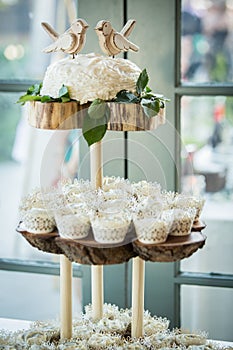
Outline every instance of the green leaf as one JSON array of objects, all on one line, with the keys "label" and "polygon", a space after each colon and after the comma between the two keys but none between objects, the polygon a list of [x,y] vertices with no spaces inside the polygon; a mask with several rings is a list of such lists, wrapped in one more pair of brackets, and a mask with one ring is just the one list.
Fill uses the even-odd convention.
[{"label": "green leaf", "polygon": [[59,97],[62,98],[60,97],[64,96],[68,94],[69,96],[69,92],[67,87],[63,84],[61,88],[59,90]]},{"label": "green leaf", "polygon": [[139,96],[140,94],[141,96],[142,90],[143,92],[146,87],[148,83],[149,79],[146,69],[145,69],[141,72],[136,84],[136,90]]},{"label": "green leaf", "polygon": [[89,114],[89,108],[84,119],[83,124],[82,131],[83,135],[89,146],[101,140],[104,136],[107,130],[107,125],[110,118],[110,109],[106,103],[105,104],[105,111],[104,115],[100,118],[91,118]]},{"label": "green leaf", "polygon": [[26,94],[29,95],[39,95],[40,91],[42,87],[42,82],[38,84],[37,83],[29,87]]},{"label": "green leaf", "polygon": [[89,118],[91,117],[87,114],[84,119],[83,124],[82,131],[83,135],[89,146],[101,140],[104,136],[107,130],[107,120],[105,116],[101,118],[97,119]]},{"label": "green leaf", "polygon": [[146,86],[145,89],[146,94],[147,93],[152,92],[152,89],[150,87]]},{"label": "green leaf", "polygon": [[44,95],[40,97],[42,99],[40,99],[42,103],[49,102],[51,102],[55,100],[48,95]]},{"label": "green leaf", "polygon": [[[61,96],[60,99],[62,103],[69,102],[71,100],[69,96]],[[59,101],[59,100],[58,99],[58,101]]]},{"label": "green leaf", "polygon": [[69,102],[71,100],[70,97],[69,92],[67,86],[63,85],[62,86],[59,91],[59,98],[55,99],[56,101],[60,101],[64,103],[67,102]]},{"label": "green leaf", "polygon": [[93,119],[100,119],[104,117],[105,116],[106,108],[107,105],[106,102],[100,99],[95,99],[91,104],[88,109],[88,113],[90,118]]},{"label": "green leaf", "polygon": [[159,99],[150,100],[146,99],[142,99],[141,102],[141,104],[143,108],[145,113],[149,118],[157,115],[160,109],[160,103]]},{"label": "green leaf", "polygon": [[17,103],[19,103],[23,105],[28,101],[39,101],[41,100],[41,96],[29,95],[22,95],[24,96],[20,96],[20,97],[17,101]]},{"label": "green leaf", "polygon": [[114,102],[121,103],[138,103],[139,101],[138,97],[131,92],[130,92],[126,90],[121,90],[121,91],[117,93],[116,98],[114,101]]}]

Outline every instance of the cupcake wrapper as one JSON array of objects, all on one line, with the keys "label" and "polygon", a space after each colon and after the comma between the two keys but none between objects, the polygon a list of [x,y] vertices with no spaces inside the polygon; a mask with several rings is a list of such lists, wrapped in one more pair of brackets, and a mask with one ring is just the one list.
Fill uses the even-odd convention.
[{"label": "cupcake wrapper", "polygon": [[93,224],[92,227],[95,240],[100,243],[107,243],[105,244],[112,243],[119,243],[123,242],[128,231],[129,225],[127,222],[125,225],[121,225],[120,227],[111,228],[107,228],[99,224]]},{"label": "cupcake wrapper", "polygon": [[46,209],[33,208],[33,209],[26,214],[23,219],[23,225],[25,230],[31,233],[48,233],[52,232],[55,228],[55,222],[53,217],[48,215]]},{"label": "cupcake wrapper", "polygon": [[169,224],[168,222],[150,218],[151,219],[144,218],[146,219],[136,220],[134,222],[135,228],[137,236],[139,241],[145,244],[153,244],[162,243],[166,241],[168,235],[169,229]]},{"label": "cupcake wrapper", "polygon": [[196,213],[194,218],[194,222],[197,222],[200,218],[204,206],[205,200],[202,198],[201,198],[179,194],[176,198],[174,202],[174,207],[177,208],[185,209],[188,208],[192,208],[196,209]]},{"label": "cupcake wrapper", "polygon": [[189,235],[191,232],[192,227],[194,220],[196,212],[196,208],[189,208],[188,210],[184,210],[174,209],[173,215],[174,215],[173,221],[169,232],[169,235],[174,236],[182,236]]},{"label": "cupcake wrapper", "polygon": [[89,234],[90,228],[90,223],[88,220],[84,221],[80,218],[75,215],[62,215],[64,216],[56,217],[56,221],[59,234],[61,237],[73,239],[80,239],[85,238]]}]

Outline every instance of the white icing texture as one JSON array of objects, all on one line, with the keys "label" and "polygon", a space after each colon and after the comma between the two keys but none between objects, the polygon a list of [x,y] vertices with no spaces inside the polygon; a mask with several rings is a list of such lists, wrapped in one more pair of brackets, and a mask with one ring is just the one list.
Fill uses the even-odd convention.
[{"label": "white icing texture", "polygon": [[119,91],[124,90],[135,91],[136,87],[136,82],[141,72],[140,68],[135,64],[129,60],[120,58],[107,57],[91,53],[86,55],[82,54],[78,55],[73,59],[70,57],[60,60],[52,64],[48,67],[44,77],[43,86],[41,90],[41,95],[48,95],[54,98],[59,97],[59,91],[62,86],[63,85],[67,86],[71,99],[77,100],[82,104],[92,101],[98,98],[106,101],[114,98]]}]

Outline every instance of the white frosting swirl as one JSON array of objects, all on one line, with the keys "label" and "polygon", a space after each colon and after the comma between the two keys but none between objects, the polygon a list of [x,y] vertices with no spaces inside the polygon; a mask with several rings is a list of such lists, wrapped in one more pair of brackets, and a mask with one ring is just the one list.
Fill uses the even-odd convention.
[{"label": "white frosting swirl", "polygon": [[135,91],[136,83],[141,71],[134,63],[127,59],[106,57],[92,53],[86,55],[82,54],[78,55],[73,59],[70,57],[60,60],[52,64],[48,67],[44,77],[43,86],[41,90],[41,95],[48,95],[55,98],[59,97],[59,91],[63,84],[68,87],[69,93],[71,98],[78,101],[82,104],[92,101],[97,98],[104,100],[110,100],[114,98],[119,91],[124,90]]}]

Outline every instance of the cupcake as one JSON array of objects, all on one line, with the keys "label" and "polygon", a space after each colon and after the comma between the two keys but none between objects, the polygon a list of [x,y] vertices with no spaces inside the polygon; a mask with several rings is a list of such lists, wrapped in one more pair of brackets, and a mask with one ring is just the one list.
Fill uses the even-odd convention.
[{"label": "cupcake", "polygon": [[145,180],[143,180],[132,184],[132,189],[133,193],[136,197],[145,196],[149,196],[153,198],[157,198],[160,197],[161,191],[161,185],[155,182],[148,182]]},{"label": "cupcake", "polygon": [[74,214],[66,208],[65,210],[61,210],[57,211],[55,215],[55,219],[59,234],[61,237],[73,239],[80,239],[85,238],[89,234],[90,226],[90,220],[88,215],[83,213],[80,213]]},{"label": "cupcake", "polygon": [[173,211],[173,220],[169,233],[169,235],[174,236],[183,236],[188,235],[192,232],[191,231],[196,213],[196,209],[195,208],[181,209],[175,208]]},{"label": "cupcake", "polygon": [[148,217],[157,218],[161,215],[162,209],[162,202],[158,200],[153,199],[149,197],[143,197],[145,198],[140,198],[140,200],[136,207],[136,218],[144,218]]},{"label": "cupcake", "polygon": [[130,224],[131,221],[127,218],[123,216],[117,215],[108,215],[110,216],[104,215],[106,216],[101,216],[97,217],[97,216],[91,220],[92,227],[95,240],[100,243],[119,243],[123,242],[128,231]]},{"label": "cupcake", "polygon": [[53,216],[49,214],[47,210],[43,208],[33,208],[29,210],[28,210],[23,219],[23,226],[25,230],[31,233],[48,233],[52,232],[55,228],[55,221]]},{"label": "cupcake", "polygon": [[195,208],[196,210],[196,212],[194,220],[195,223],[199,221],[204,205],[205,201],[203,198],[192,196],[184,194],[178,194],[175,199],[174,202],[174,208],[181,208],[185,209],[190,208]]},{"label": "cupcake", "polygon": [[129,180],[123,178],[111,176],[112,177],[104,177],[103,180],[102,189],[105,191],[113,190],[116,189],[128,192],[129,193],[131,193],[132,189]]},{"label": "cupcake", "polygon": [[156,244],[165,242],[167,239],[171,223],[169,219],[168,221],[167,219],[162,217],[158,218],[149,217],[145,217],[141,219],[135,219],[133,220],[137,237],[139,241],[145,244]]}]

